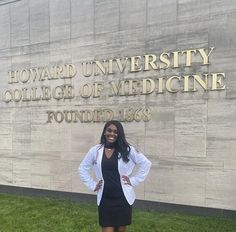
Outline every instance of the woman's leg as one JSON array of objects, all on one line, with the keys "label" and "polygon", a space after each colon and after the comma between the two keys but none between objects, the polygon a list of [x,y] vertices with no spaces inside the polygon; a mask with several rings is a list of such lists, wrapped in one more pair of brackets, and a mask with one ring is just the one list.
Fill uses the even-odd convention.
[{"label": "woman's leg", "polygon": [[126,230],[126,226],[120,226],[115,228],[115,232],[125,232]]},{"label": "woman's leg", "polygon": [[102,232],[115,232],[115,231],[114,227],[102,227]]}]

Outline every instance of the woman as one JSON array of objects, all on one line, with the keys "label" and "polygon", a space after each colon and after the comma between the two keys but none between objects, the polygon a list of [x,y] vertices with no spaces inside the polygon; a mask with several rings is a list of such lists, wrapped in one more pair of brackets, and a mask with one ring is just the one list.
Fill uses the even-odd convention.
[{"label": "woman", "polygon": [[[145,156],[134,149],[126,140],[122,124],[119,121],[113,120],[106,123],[102,132],[100,144],[96,145],[90,149],[81,163],[79,168],[79,172],[81,179],[85,184],[89,188],[97,193],[97,199],[99,218],[99,223],[102,228],[102,232],[126,232],[126,226],[131,224],[132,206],[135,200],[135,194],[133,188],[145,179],[150,169],[151,163]],[[88,172],[92,167],[96,175],[97,181],[94,180]],[[140,166],[136,174],[132,176],[132,172],[135,165]]]}]

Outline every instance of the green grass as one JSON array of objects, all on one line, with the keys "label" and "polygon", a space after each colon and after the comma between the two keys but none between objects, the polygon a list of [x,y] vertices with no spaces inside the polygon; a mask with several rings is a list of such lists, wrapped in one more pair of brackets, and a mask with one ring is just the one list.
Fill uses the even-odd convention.
[{"label": "green grass", "polygon": [[[97,208],[95,204],[88,204],[69,201],[44,198],[28,197],[0,194],[0,232],[96,232],[100,230],[97,220]],[[133,221],[132,225],[128,227],[128,232],[232,232],[236,231],[236,219],[217,218],[165,213],[154,212],[150,212],[134,209],[133,212]]]}]

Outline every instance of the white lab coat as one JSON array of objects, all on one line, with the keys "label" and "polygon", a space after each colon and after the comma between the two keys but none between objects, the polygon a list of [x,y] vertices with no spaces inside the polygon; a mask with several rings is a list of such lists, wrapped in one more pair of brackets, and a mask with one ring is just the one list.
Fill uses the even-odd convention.
[{"label": "white lab coat", "polygon": [[[126,198],[128,203],[131,205],[135,202],[135,193],[133,189],[136,186],[145,179],[149,171],[151,166],[151,162],[140,152],[136,151],[134,147],[130,146],[131,149],[129,155],[129,162],[125,163],[122,158],[118,159],[118,170],[120,175],[120,179],[123,192]],[[90,189],[94,192],[96,185],[99,180],[103,180],[103,184],[101,188],[97,192],[97,205],[99,205],[102,197],[104,182],[101,165],[104,148],[104,145],[99,144],[92,147],[88,152],[82,161],[78,169],[80,177],[83,183]],[[125,184],[122,178],[122,175],[128,176],[130,180],[132,186]],[[96,176],[96,182],[92,177],[89,171],[92,167],[94,171]],[[136,164],[139,166],[137,171],[135,175],[132,175],[132,172]]]}]

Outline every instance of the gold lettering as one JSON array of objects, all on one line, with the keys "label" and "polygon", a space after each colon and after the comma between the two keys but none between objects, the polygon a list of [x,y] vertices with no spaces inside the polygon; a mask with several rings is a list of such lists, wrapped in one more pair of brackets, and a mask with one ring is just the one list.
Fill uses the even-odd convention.
[{"label": "gold lettering", "polygon": [[150,94],[154,91],[155,87],[155,82],[151,79],[143,79],[142,82],[143,89],[142,90],[142,94],[146,95],[149,94]]},{"label": "gold lettering", "polygon": [[19,82],[17,77],[18,71],[9,71],[8,74],[9,79],[8,80],[9,85],[10,84],[14,83],[18,83]]},{"label": "gold lettering", "polygon": [[140,65],[141,56],[134,56],[130,58],[131,60],[131,67],[130,72],[138,72],[142,70],[141,63]]},{"label": "gold lettering", "polygon": [[209,57],[212,52],[214,48],[215,47],[210,47],[210,52],[209,50],[208,54],[206,53],[204,48],[200,49],[198,49],[199,52],[202,57],[203,61],[203,64],[201,65],[205,65],[209,64]]},{"label": "gold lettering", "polygon": [[30,80],[30,75],[28,70],[26,69],[22,69],[19,74],[19,78],[22,83],[24,83],[28,82],[29,78]]},{"label": "gold lettering", "polygon": [[32,89],[31,87],[31,100],[33,101],[37,101],[41,100],[41,95],[37,96],[37,87],[33,87]]},{"label": "gold lettering", "polygon": [[173,66],[174,68],[178,68],[179,66],[179,55],[180,51],[177,51],[173,52]]},{"label": "gold lettering", "polygon": [[40,69],[38,68],[32,68],[34,69],[30,69],[30,71],[33,82],[35,82],[37,78],[38,81],[42,79],[41,78],[42,70],[40,74]]},{"label": "gold lettering", "polygon": [[7,92],[6,90],[3,96],[3,101],[7,103],[10,103],[8,102],[12,101],[12,91],[11,90],[7,90]]},{"label": "gold lettering", "polygon": [[64,112],[63,110],[65,120],[67,123],[71,123],[73,119],[73,111],[72,110],[70,111],[65,110]]},{"label": "gold lettering", "polygon": [[163,93],[163,78],[161,77],[162,78],[158,78],[158,93]]},{"label": "gold lettering", "polygon": [[53,76],[52,74],[49,78],[49,80],[54,79],[63,78],[63,67],[61,66],[54,66],[53,69]]},{"label": "gold lettering", "polygon": [[[104,74],[106,74],[106,69],[102,64],[100,61],[95,61],[94,69],[94,73],[95,77],[97,75],[99,75],[99,71],[103,73],[102,74],[106,75]],[[107,62],[105,60],[104,59],[103,63]]]},{"label": "gold lettering", "polygon": [[92,122],[93,118],[93,112],[90,110],[87,110],[83,111],[83,120],[84,118],[83,122],[89,123],[87,122]]},{"label": "gold lettering", "polygon": [[95,82],[93,85],[93,89],[94,89],[93,93],[93,97],[96,98],[101,96],[101,92],[103,89],[103,83],[101,83]]},{"label": "gold lettering", "polygon": [[139,82],[134,80],[129,80],[127,81],[128,83],[128,95],[137,95],[137,86]]},{"label": "gold lettering", "polygon": [[156,55],[150,54],[146,55],[144,55],[145,61],[144,67],[144,71],[149,71],[150,69],[149,64],[154,70],[158,69],[157,65],[155,63],[157,58]]},{"label": "gold lettering", "polygon": [[75,114],[75,120],[77,120],[77,117],[81,123],[82,121],[83,123],[83,115],[80,111],[76,111]]},{"label": "gold lettering", "polygon": [[49,100],[51,98],[50,87],[48,86],[42,86],[42,100]]},{"label": "gold lettering", "polygon": [[21,100],[22,96],[21,91],[19,89],[15,89],[13,92],[13,99],[15,102],[19,102]]},{"label": "gold lettering", "polygon": [[56,111],[54,114],[55,121],[59,123],[61,123],[64,119],[64,114],[60,111]]},{"label": "gold lettering", "polygon": [[[92,64],[92,62],[83,62],[82,64],[83,76],[86,77],[90,77],[92,74],[91,68]],[[88,72],[88,63],[90,66],[90,72]]]},{"label": "gold lettering", "polygon": [[116,95],[116,97],[119,93],[120,96],[124,96],[125,94],[125,81],[122,81],[118,82],[118,86],[116,86],[115,82],[111,81],[113,82],[110,82],[110,88],[111,86],[110,91],[109,97],[110,95],[110,97]]},{"label": "gold lettering", "polygon": [[225,77],[225,73],[212,73],[212,89],[210,90],[224,90],[225,88],[225,84],[222,84],[222,81]]},{"label": "gold lettering", "polygon": [[44,81],[46,79],[50,79],[48,80],[52,79],[51,75],[48,68],[46,67],[47,68],[43,68],[40,79],[40,81]]},{"label": "gold lettering", "polygon": [[22,101],[30,101],[31,99],[29,95],[28,97],[28,88],[23,88],[22,91]]},{"label": "gold lettering", "polygon": [[203,81],[199,75],[193,75],[194,79],[194,86],[193,90],[196,91],[197,91],[196,86],[196,82],[201,85],[204,90],[207,90],[208,86],[207,87],[208,83],[207,74],[204,74],[205,78],[205,82]]},{"label": "gold lettering", "polygon": [[109,121],[113,119],[114,117],[114,112],[112,110],[108,109],[104,109],[103,111],[104,115],[104,121]]},{"label": "gold lettering", "polygon": [[166,88],[168,91],[174,93],[179,91],[177,89],[173,89],[172,85],[172,81],[175,79],[178,79],[176,80],[180,81],[180,77],[178,76],[173,76],[169,78],[168,78],[166,82]]},{"label": "gold lettering", "polygon": [[85,98],[89,98],[91,95],[93,90],[91,85],[89,84],[83,84],[80,89],[80,93],[81,97]]},{"label": "gold lettering", "polygon": [[164,66],[160,65],[160,68],[163,69],[167,69],[170,65],[170,60],[168,59],[170,55],[169,53],[162,53],[160,56],[160,61],[166,65]]},{"label": "gold lettering", "polygon": [[108,74],[114,74],[113,69],[113,59],[110,59],[108,62]]},{"label": "gold lettering", "polygon": [[185,75],[183,76],[184,80],[184,90],[182,91],[186,92],[197,91],[193,89],[189,89],[190,86],[189,82],[189,78],[192,76],[190,75]]},{"label": "gold lettering", "polygon": [[74,98],[73,87],[73,86],[69,84],[65,84],[64,86],[63,84],[63,91],[64,99],[70,99]]},{"label": "gold lettering", "polygon": [[190,50],[182,51],[182,54],[185,54],[186,52],[186,65],[185,66],[187,67],[192,66],[192,53],[196,54],[197,51],[194,49],[195,50]]},{"label": "gold lettering", "polygon": [[54,117],[54,111],[46,111],[48,118],[47,123],[52,123],[52,121]]},{"label": "gold lettering", "polygon": [[116,62],[120,72],[123,73],[124,70],[126,66],[128,58],[127,57],[123,59],[125,60],[123,65],[121,61],[120,58],[116,59]]},{"label": "gold lettering", "polygon": [[72,78],[76,75],[77,71],[75,65],[71,64],[66,64],[65,67],[66,73],[65,71],[65,76],[63,77],[68,78]]},{"label": "gold lettering", "polygon": [[53,98],[57,100],[59,100],[63,98],[63,93],[64,95],[62,86],[57,86],[53,89],[52,94]]}]

